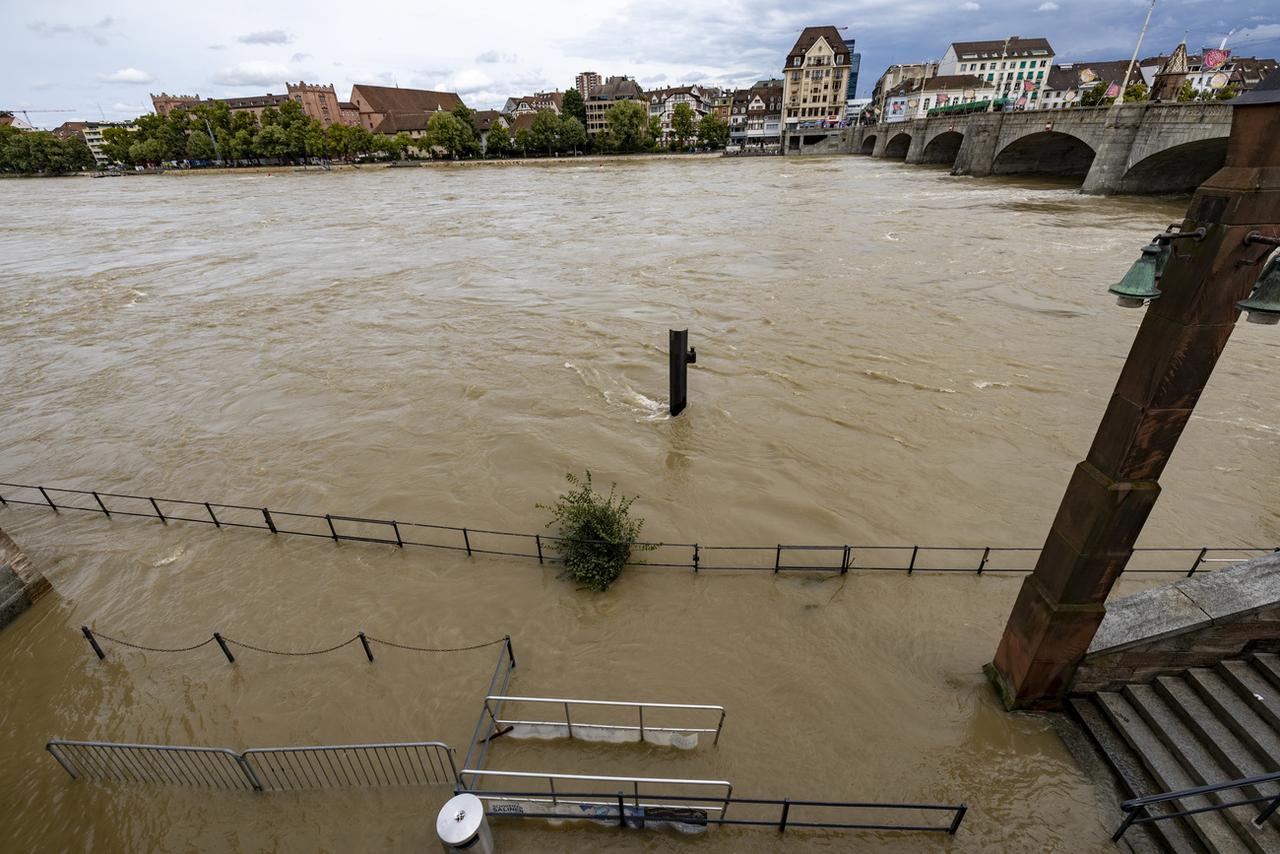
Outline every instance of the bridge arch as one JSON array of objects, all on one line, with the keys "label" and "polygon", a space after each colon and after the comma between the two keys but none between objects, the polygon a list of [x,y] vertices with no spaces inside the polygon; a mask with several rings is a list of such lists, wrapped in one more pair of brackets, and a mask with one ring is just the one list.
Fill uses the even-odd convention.
[{"label": "bridge arch", "polygon": [[1094,148],[1080,138],[1070,134],[1052,131],[1040,131],[1021,136],[1007,144],[997,153],[992,165],[992,174],[1041,174],[1082,177],[1087,174],[1096,154]]},{"label": "bridge arch", "polygon": [[1224,165],[1228,138],[1223,136],[1192,141],[1165,149],[1142,159],[1130,166],[1117,187],[1117,192],[1140,194],[1184,193],[1192,191]]},{"label": "bridge arch", "polygon": [[889,138],[884,150],[884,155],[886,158],[905,159],[909,151],[912,139],[910,134],[905,132],[901,132]]},{"label": "bridge arch", "polygon": [[864,138],[861,144],[860,153],[866,155],[870,155],[874,153],[874,149],[877,141],[877,134],[867,134]]},{"label": "bridge arch", "polygon": [[920,163],[953,165],[955,161],[964,138],[962,133],[955,131],[946,131],[936,135],[925,144],[921,157]]}]

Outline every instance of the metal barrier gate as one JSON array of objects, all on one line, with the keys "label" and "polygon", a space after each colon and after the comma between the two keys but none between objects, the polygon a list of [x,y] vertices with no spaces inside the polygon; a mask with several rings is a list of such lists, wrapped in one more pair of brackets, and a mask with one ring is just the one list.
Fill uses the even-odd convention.
[{"label": "metal barrier gate", "polygon": [[45,748],[71,777],[107,781],[162,784],[234,790],[287,791],[358,786],[456,785],[459,781],[452,748],[441,742],[414,742],[262,748],[256,748],[240,753],[224,748],[81,741],[54,739]]},{"label": "metal barrier gate", "polygon": [[[722,705],[689,704],[490,695],[485,698],[484,710],[499,727],[506,726],[517,730],[513,737],[563,737],[605,741],[636,741],[681,746],[696,746],[698,734],[714,734],[713,744],[718,744],[725,718],[725,709]],[[503,704],[518,706],[524,704],[550,706],[564,714],[556,720],[533,720],[498,717]],[[579,707],[594,707],[613,710],[631,710],[635,712],[635,725],[618,721],[585,723],[580,713],[570,711]],[[654,716],[668,714],[676,710],[710,714],[702,726],[680,726],[663,716],[655,723]],[[645,710],[650,710],[650,723],[646,727]],[[714,720],[714,726],[706,726]]]}]

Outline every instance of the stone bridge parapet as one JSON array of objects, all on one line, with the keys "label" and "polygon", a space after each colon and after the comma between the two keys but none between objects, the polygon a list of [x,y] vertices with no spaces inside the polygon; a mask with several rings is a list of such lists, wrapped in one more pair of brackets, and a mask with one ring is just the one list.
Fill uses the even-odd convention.
[{"label": "stone bridge parapet", "polygon": [[894,123],[849,128],[823,139],[819,148],[809,153],[851,153],[901,159],[908,163],[950,165],[952,174],[982,176],[997,174],[1042,174],[1083,177],[1083,193],[1189,193],[1223,165],[1233,108],[1229,102],[1155,103],[1140,102],[1107,107],[1022,111],[944,116]]}]

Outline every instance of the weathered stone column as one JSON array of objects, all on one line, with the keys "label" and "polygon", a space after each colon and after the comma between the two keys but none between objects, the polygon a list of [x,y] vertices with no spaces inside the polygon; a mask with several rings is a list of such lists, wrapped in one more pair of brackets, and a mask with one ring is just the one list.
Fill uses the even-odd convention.
[{"label": "weathered stone column", "polygon": [[991,174],[995,158],[998,152],[998,145],[1005,113],[992,113],[973,116],[967,122],[963,131],[964,138],[951,171],[952,175],[970,175],[980,177]]},{"label": "weathered stone column", "polygon": [[0,629],[4,628],[42,596],[50,590],[50,585],[43,575],[37,571],[26,556],[9,536],[0,529]]},{"label": "weathered stone column", "polygon": [[1113,105],[1108,111],[1101,136],[1102,141],[1082,185],[1081,192],[1089,194],[1110,194],[1118,191],[1129,164],[1130,155],[1148,107],[1146,103]]},{"label": "weathered stone column", "polygon": [[1234,303],[1249,296],[1271,247],[1245,243],[1250,231],[1280,236],[1280,108],[1280,71],[1236,104],[1225,167],[1197,189],[1182,230],[1207,229],[1203,240],[1178,240],[1159,284],[1161,296],[1150,302],[1086,460],[1077,465],[1032,575],[1025,580],[988,673],[1008,708],[1054,708],[1059,704],[1102,619],[1106,597],[1126,563],[1159,492],[1158,480],[1234,327],[1239,312]]}]

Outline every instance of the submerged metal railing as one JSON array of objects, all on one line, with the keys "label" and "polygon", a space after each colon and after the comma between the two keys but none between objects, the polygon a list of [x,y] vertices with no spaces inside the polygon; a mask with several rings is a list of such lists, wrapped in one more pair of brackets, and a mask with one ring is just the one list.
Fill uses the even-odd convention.
[{"label": "submerged metal railing", "polygon": [[[562,562],[553,552],[564,537],[413,522],[349,515],[304,513],[253,506],[0,482],[0,506],[23,505],[47,507],[55,511],[83,511],[102,515],[153,518],[166,524],[177,521],[327,539],[334,541],[431,548],[480,555],[526,558],[548,565]],[[703,571],[820,572],[843,575],[849,572],[1019,574],[1032,572],[1041,549],[1034,547],[909,545],[787,544],[724,546],[689,543],[637,542],[653,556],[651,560],[629,562],[628,566]],[[1124,573],[1194,574],[1209,564],[1238,562],[1280,549],[1273,546],[1138,547]]]},{"label": "submerged metal railing", "polygon": [[1280,771],[1182,790],[1163,793],[1124,801],[1119,806],[1126,816],[1111,838],[1113,842],[1118,842],[1132,825],[1139,825],[1204,813],[1257,804],[1267,804],[1252,821],[1255,826],[1261,827],[1280,807],[1280,792],[1215,803],[1211,801],[1205,806],[1176,809],[1168,812],[1152,813],[1149,807],[1170,803],[1176,807],[1176,802],[1203,797],[1221,792],[1243,789],[1251,789],[1256,792],[1258,786],[1273,783],[1280,783]]},{"label": "submerged metal railing", "polygon": [[[722,816],[727,809],[733,788],[731,782],[720,780],[591,775],[464,768],[460,778],[470,781],[467,791],[484,801],[522,801],[555,805],[610,806],[617,803],[617,792],[623,790],[628,804],[635,808],[654,808],[667,809],[691,805],[709,812],[718,812]],[[532,787],[513,796],[485,790],[476,785],[491,779],[527,781]],[[659,796],[652,793],[652,788],[662,785],[668,789],[677,787],[702,793],[697,795]],[[491,814],[499,814],[503,811],[490,809]],[[557,780],[561,784],[559,793],[556,787]],[[591,784],[598,784],[593,791]]]},{"label": "submerged metal railing", "polygon": [[[491,710],[487,701],[478,716],[463,764],[465,768],[483,768],[491,742],[498,732],[497,715],[501,714],[502,704],[499,700]],[[504,695],[517,663],[509,643],[499,654],[485,697]],[[464,777],[459,777],[459,791],[469,784]]]},{"label": "submerged metal railing", "polygon": [[240,753],[224,748],[123,743],[53,739],[45,748],[71,777],[107,781],[161,784],[235,790],[282,791],[363,786],[457,785],[458,777],[452,748],[441,742],[414,742],[257,748]]},{"label": "submerged metal railing", "polygon": [[[627,827],[643,828],[649,825],[672,824],[695,828],[716,825],[773,827],[782,832],[790,828],[916,832],[956,834],[967,812],[967,805],[872,802],[850,802],[732,797],[732,787],[727,781],[550,774],[535,772],[475,772],[464,769],[463,774],[476,774],[547,782],[546,787],[512,790],[468,789],[486,804],[488,815],[504,818],[593,821]],[[905,813],[949,813],[949,820],[940,824],[887,818]],[[714,788],[715,794],[688,795],[669,791],[650,791],[651,786],[675,785]],[[854,811],[868,815],[868,820],[850,821],[843,817]],[[585,782],[596,783],[605,791],[572,788]],[[727,816],[730,805],[736,809],[734,817]]]},{"label": "submerged metal railing", "polygon": [[[719,705],[646,702],[491,695],[485,698],[484,709],[499,727],[506,726],[545,727],[563,731],[568,738],[573,738],[575,727],[582,734],[583,730],[597,731],[602,734],[615,733],[624,734],[635,733],[637,741],[646,742],[646,734],[714,734],[713,744],[718,744],[725,718],[725,708]],[[666,711],[675,710],[698,712],[712,712],[718,719],[713,727],[654,725],[652,715],[646,728],[645,709]],[[587,723],[571,713],[573,707],[600,707],[635,710],[637,721],[636,725],[611,723]],[[493,707],[501,708],[502,704],[534,704],[550,706],[563,713],[563,717],[555,720],[530,720],[498,717]]]}]

